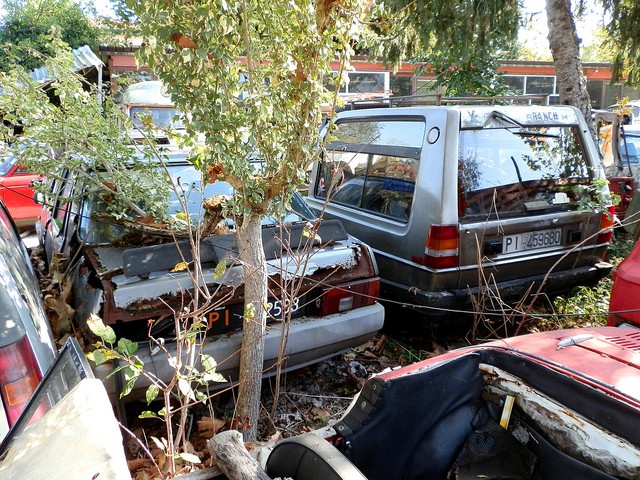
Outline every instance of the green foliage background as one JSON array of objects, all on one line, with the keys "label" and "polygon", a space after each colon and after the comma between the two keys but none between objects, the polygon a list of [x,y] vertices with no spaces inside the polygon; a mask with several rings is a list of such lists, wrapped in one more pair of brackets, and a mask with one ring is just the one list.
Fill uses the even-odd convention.
[{"label": "green foliage background", "polygon": [[72,49],[85,45],[94,46],[98,45],[101,32],[100,28],[92,22],[89,16],[93,9],[84,7],[75,0],[4,0],[4,6],[6,13],[0,24],[0,45],[4,53],[0,57],[0,70],[6,71],[12,66],[18,65],[28,70],[34,69],[43,65],[45,56],[55,56],[54,44],[52,44],[52,33],[66,42]]}]

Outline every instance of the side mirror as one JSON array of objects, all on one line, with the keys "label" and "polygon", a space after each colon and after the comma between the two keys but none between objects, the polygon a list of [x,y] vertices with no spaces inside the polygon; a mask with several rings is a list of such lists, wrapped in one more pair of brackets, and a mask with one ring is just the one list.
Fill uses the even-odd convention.
[{"label": "side mirror", "polygon": [[33,199],[36,204],[44,205],[45,203],[45,195],[41,192],[36,191],[34,194]]}]

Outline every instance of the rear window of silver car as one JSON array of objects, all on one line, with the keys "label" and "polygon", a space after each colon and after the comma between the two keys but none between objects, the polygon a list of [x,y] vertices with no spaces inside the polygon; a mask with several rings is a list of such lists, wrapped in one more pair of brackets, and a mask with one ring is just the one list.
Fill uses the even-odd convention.
[{"label": "rear window of silver car", "polygon": [[590,196],[588,188],[591,180],[587,158],[578,128],[570,126],[553,127],[500,128],[465,130],[460,131],[459,158],[460,216],[464,218],[492,215],[519,215],[541,211],[577,209],[581,201],[587,201]]}]

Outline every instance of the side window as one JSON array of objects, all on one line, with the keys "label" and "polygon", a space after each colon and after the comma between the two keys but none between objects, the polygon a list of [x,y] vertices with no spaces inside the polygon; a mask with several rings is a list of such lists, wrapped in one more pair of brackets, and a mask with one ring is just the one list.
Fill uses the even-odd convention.
[{"label": "side window", "polygon": [[60,177],[51,181],[49,190],[45,197],[46,204],[50,213],[50,218],[56,225],[58,230],[62,227],[67,211],[71,206],[70,200],[73,193],[73,178],[68,171],[63,171]]},{"label": "side window", "polygon": [[11,218],[7,211],[2,207],[0,207],[0,227],[2,230],[2,235],[6,240],[11,239],[11,243],[20,244],[21,240],[19,235]]},{"label": "side window", "polygon": [[334,135],[338,139],[329,145],[320,170],[315,188],[315,195],[333,202],[346,205],[403,221],[408,221],[414,194],[422,142],[424,136],[425,126],[422,120],[405,119],[395,120],[384,119],[377,121],[358,121],[339,124]]}]

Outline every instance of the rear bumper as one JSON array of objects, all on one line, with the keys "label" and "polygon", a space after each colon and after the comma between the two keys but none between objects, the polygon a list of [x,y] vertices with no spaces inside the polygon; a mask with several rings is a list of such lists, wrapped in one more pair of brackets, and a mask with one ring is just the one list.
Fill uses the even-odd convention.
[{"label": "rear bumper", "polygon": [[445,291],[427,291],[398,283],[381,279],[382,291],[382,298],[404,303],[406,307],[417,306],[421,312],[431,314],[446,314],[448,309],[469,305],[472,297],[480,294],[488,288],[498,293],[501,299],[520,299],[528,293],[535,293],[544,281],[543,293],[556,294],[566,292],[577,286],[594,284],[605,276],[613,269],[612,265],[606,262],[600,262],[594,265],[553,272],[547,276],[543,275],[525,277],[516,280],[501,282],[489,287],[470,287],[463,289],[453,289]]},{"label": "rear bumper", "polygon": [[[287,345],[285,370],[300,368],[329,358],[366,342],[378,331],[382,328],[384,320],[384,308],[377,302],[376,304],[341,313],[320,317],[292,319]],[[205,342],[201,353],[211,355],[218,363],[217,371],[232,382],[237,382],[242,338],[242,332],[238,331],[228,334],[216,335]],[[163,353],[151,355],[146,344],[141,344],[137,354],[145,366],[145,370],[166,381],[171,378],[173,371]],[[265,335],[264,358],[264,371],[266,376],[275,373],[273,366],[277,362],[280,349],[281,331],[279,324],[270,324]],[[96,377],[102,379],[112,401],[117,399],[123,380],[114,375],[106,378],[113,370],[113,366],[104,364],[94,368]],[[140,377],[131,393],[125,400],[130,400],[143,397],[149,382],[145,377]],[[169,351],[173,352],[168,344]]]}]

